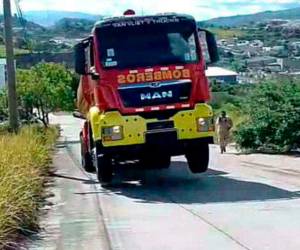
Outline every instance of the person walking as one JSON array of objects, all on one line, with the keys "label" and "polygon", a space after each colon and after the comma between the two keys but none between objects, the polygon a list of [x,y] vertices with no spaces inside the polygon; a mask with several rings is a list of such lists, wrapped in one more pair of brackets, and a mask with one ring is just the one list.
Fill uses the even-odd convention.
[{"label": "person walking", "polygon": [[218,117],[216,125],[217,129],[217,133],[219,141],[221,153],[222,154],[226,152],[226,147],[229,141],[230,133],[231,128],[233,127],[233,123],[230,117],[228,117],[225,111],[222,111],[220,116]]}]

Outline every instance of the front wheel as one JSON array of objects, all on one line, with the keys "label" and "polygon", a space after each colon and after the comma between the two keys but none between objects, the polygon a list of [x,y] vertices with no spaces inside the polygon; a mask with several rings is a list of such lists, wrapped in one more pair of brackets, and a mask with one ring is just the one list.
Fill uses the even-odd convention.
[{"label": "front wheel", "polygon": [[193,145],[188,147],[187,149],[186,156],[188,163],[190,171],[195,174],[199,173],[203,173],[207,171],[208,170],[209,160],[209,146],[210,145],[202,143],[204,144]]},{"label": "front wheel", "polygon": [[113,175],[113,168],[112,159],[110,156],[106,155],[101,152],[101,147],[98,143],[95,148],[95,162],[97,174],[97,177],[100,183],[103,184],[108,184],[112,181]]},{"label": "front wheel", "polygon": [[81,153],[81,160],[82,166],[85,171],[89,173],[91,173],[95,172],[95,166],[94,168],[92,157],[90,153],[86,148],[87,148],[83,140],[83,137],[81,133],[80,135]]}]

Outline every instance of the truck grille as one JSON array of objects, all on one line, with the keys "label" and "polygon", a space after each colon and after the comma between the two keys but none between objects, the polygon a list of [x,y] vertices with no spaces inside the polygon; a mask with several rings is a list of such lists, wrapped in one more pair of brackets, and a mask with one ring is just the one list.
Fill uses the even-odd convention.
[{"label": "truck grille", "polygon": [[152,122],[147,124],[147,130],[156,130],[169,129],[174,128],[175,124],[174,126],[174,121],[162,121],[158,122]]},{"label": "truck grille", "polygon": [[140,107],[153,106],[167,104],[172,104],[184,102],[188,101],[190,97],[191,91],[191,80],[180,80],[164,82],[143,83],[139,84],[125,84],[121,85],[118,89],[122,100],[125,107]]}]

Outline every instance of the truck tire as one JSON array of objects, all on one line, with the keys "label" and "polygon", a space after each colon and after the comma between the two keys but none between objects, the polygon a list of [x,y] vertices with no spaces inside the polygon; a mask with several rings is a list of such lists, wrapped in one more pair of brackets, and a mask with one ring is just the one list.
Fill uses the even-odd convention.
[{"label": "truck tire", "polygon": [[199,173],[203,173],[207,171],[208,170],[209,160],[209,145],[205,143],[202,144],[194,145],[188,147],[187,149],[186,156],[188,163],[190,171],[195,174]]},{"label": "truck tire", "polygon": [[96,165],[97,177],[100,183],[103,185],[111,183],[113,176],[113,169],[112,158],[109,156],[101,153],[101,147],[98,143],[96,146],[95,153],[95,161]]},{"label": "truck tire", "polygon": [[80,134],[81,152],[81,160],[82,166],[85,171],[89,173],[94,173],[96,169],[95,168],[93,164],[92,156],[89,151],[84,150],[84,144],[82,134]]}]

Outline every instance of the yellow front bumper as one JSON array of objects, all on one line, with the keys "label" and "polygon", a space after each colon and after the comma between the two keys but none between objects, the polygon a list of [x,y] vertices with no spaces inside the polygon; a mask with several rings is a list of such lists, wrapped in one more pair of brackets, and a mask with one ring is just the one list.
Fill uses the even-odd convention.
[{"label": "yellow front bumper", "polygon": [[[102,140],[102,129],[106,127],[119,126],[123,126],[123,139],[115,141],[101,141],[105,147],[122,146],[141,144],[145,144],[145,134],[147,131],[147,123],[156,122],[159,120],[155,119],[145,119],[140,116],[123,116],[117,111],[102,113],[100,111],[96,106],[90,109],[88,117],[91,123],[94,141],[98,141]],[[214,131],[202,132],[198,132],[197,123],[197,118],[213,119],[213,112],[211,107],[206,104],[197,104],[194,110],[184,110],[179,112],[168,120],[174,122],[174,126],[177,131],[178,140],[193,139],[212,137],[214,136]]]}]

